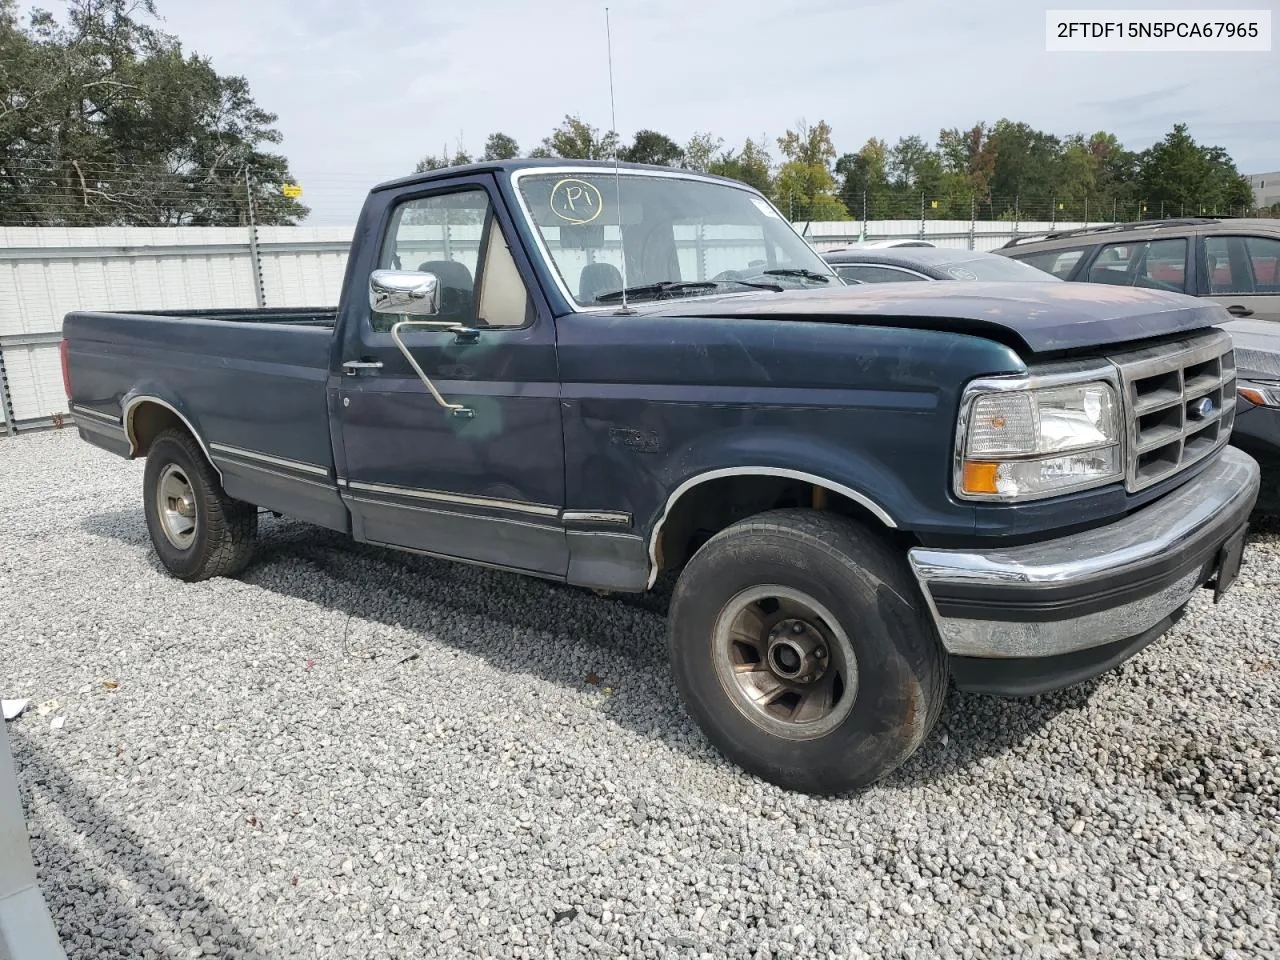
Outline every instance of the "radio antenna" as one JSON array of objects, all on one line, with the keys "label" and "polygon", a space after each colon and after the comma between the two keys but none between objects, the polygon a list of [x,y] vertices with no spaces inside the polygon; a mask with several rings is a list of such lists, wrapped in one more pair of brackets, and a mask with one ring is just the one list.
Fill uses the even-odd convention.
[{"label": "radio antenna", "polygon": [[618,148],[618,138],[614,92],[612,61],[611,32],[608,6],[605,6],[609,85],[611,116],[611,132],[613,136],[613,155],[615,179],[615,186],[621,266],[622,289],[621,294],[621,312],[629,313],[627,305],[627,266],[623,233],[623,225]]}]

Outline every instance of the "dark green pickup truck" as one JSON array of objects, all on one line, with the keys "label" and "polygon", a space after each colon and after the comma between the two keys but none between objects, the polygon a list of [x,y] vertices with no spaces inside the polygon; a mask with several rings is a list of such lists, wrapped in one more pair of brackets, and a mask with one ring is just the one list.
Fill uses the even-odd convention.
[{"label": "dark green pickup truck", "polygon": [[970,690],[1020,695],[1058,688],[1108,670],[1164,633],[1201,585],[1225,591],[1237,571],[1259,476],[1253,459],[1227,446],[1235,408],[1235,361],[1216,306],[1174,293],[1072,284],[948,282],[847,287],[761,194],[733,181],[666,169],[559,161],[506,161],[429,172],[374,188],[357,228],[337,309],[160,315],[75,312],[64,320],[64,355],[72,414],[84,439],[147,464],[141,502],[159,559],[186,580],[239,573],[251,560],[259,507],[345,532],[357,540],[612,591],[648,591],[664,573],[677,575],[669,613],[671,662],[680,694],[713,743],[746,768],[788,787],[829,792],[869,783],[915,751],[937,718],[950,679]]}]

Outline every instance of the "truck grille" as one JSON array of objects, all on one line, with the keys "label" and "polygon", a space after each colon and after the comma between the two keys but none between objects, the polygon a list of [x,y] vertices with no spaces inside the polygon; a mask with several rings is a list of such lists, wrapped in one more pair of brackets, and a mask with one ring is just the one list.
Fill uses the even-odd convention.
[{"label": "truck grille", "polygon": [[1234,419],[1236,396],[1236,376],[1231,337],[1223,331],[1215,332],[1173,344],[1111,356],[1119,371],[1126,414],[1126,489],[1134,493],[1169,477],[1212,454],[1227,443]]}]

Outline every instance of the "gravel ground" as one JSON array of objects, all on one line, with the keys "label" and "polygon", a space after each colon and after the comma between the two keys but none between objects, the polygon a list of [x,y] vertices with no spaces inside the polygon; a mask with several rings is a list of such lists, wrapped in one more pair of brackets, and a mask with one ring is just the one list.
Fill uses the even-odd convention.
[{"label": "gravel ground", "polygon": [[141,464],[113,459],[64,431],[0,440],[0,630],[4,697],[58,698],[57,714],[27,713],[9,726],[41,884],[70,957],[763,957],[1255,957],[1280,955],[1277,896],[1280,850],[1280,616],[1272,599],[1280,574],[1280,534],[1264,528],[1251,543],[1240,582],[1215,610],[1206,591],[1174,632],[1114,674],[1063,694],[1016,702],[951,693],[938,728],[907,766],[878,787],[836,800],[789,794],[745,775],[716,756],[680,708],[663,653],[665,596],[611,599],[534,580],[368,549],[294,522],[266,522],[260,557],[241,580],[186,585],[164,575],[151,553],[140,508]]}]

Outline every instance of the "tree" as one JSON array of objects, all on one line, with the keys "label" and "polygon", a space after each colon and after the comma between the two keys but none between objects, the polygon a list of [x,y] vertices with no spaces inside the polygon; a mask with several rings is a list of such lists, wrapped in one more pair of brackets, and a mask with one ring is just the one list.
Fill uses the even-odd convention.
[{"label": "tree", "polygon": [[619,151],[620,159],[627,162],[673,167],[679,166],[684,158],[684,152],[678,144],[670,138],[656,131],[645,129],[637,132],[631,145]]},{"label": "tree", "polygon": [[459,144],[451,158],[445,151],[440,156],[426,155],[415,166],[415,173],[421,173],[453,166],[460,166],[473,163],[474,159]]},{"label": "tree", "polygon": [[620,141],[615,131],[603,133],[577,116],[566,115],[562,124],[542,141],[543,156],[577,159],[611,159]]},{"label": "tree", "polygon": [[520,153],[517,142],[511,137],[501,132],[496,132],[489,135],[485,145],[482,160],[491,161],[511,159],[518,157]]},{"label": "tree", "polygon": [[850,210],[857,210],[860,214],[864,196],[869,200],[877,193],[884,193],[887,183],[888,146],[882,139],[870,138],[858,152],[841,155],[835,165],[835,173],[841,177],[840,195]]},{"label": "tree", "polygon": [[682,164],[684,168],[700,172],[707,172],[711,164],[721,149],[723,141],[709,133],[697,133],[688,141],[683,150],[684,158]]},{"label": "tree", "polygon": [[900,138],[889,153],[888,171],[892,178],[892,184],[900,189],[919,188],[918,182],[922,166],[929,157],[931,152],[924,140],[918,136],[912,135]]},{"label": "tree", "polygon": [[1055,195],[1060,199],[1065,198],[1073,199],[1097,195],[1097,190],[1100,168],[1100,161],[1082,135],[1076,134],[1066,138],[1064,149],[1061,156],[1060,169]]},{"label": "tree", "polygon": [[831,138],[831,128],[824,120],[811,127],[802,118],[794,130],[789,129],[776,141],[785,160],[779,170],[774,186],[774,197],[778,207],[794,219],[819,220],[841,220],[849,218],[848,209],[834,195],[836,185],[831,166],[836,154]]},{"label": "tree", "polygon": [[707,172],[716,175],[738,180],[755,188],[767,196],[772,194],[774,186],[771,170],[771,159],[762,139],[758,142],[748,137],[739,153],[731,150],[722,153],[708,165]]},{"label": "tree", "polygon": [[979,123],[965,131],[954,128],[941,130],[937,142],[937,150],[945,172],[962,176],[971,194],[975,196],[986,197],[994,174],[996,151],[989,138],[986,123]]},{"label": "tree", "polygon": [[1246,177],[1241,176],[1225,150],[1218,146],[1206,147],[1198,145],[1190,135],[1186,123],[1179,123],[1160,141],[1140,155],[1138,175],[1141,192],[1150,213],[1153,205],[1163,204],[1166,213],[1221,212],[1252,204],[1252,192]]},{"label": "tree", "polygon": [[219,75],[206,58],[185,54],[179,42],[150,24],[158,18],[153,0],[69,0],[65,23],[44,11],[34,10],[25,26],[18,19],[15,0],[0,0],[0,217],[9,222],[58,225],[227,225],[247,222],[251,196],[259,223],[291,224],[305,216],[309,209],[281,192],[292,181],[286,158],[266,148],[281,141],[274,115],[257,106],[243,77]]},{"label": "tree", "polygon": [[993,198],[998,198],[1010,209],[1021,197],[1046,203],[1053,197],[1059,177],[1059,157],[1062,145],[1058,137],[1038,131],[1024,123],[1001,119],[994,126],[989,138],[995,157],[990,189]]}]

